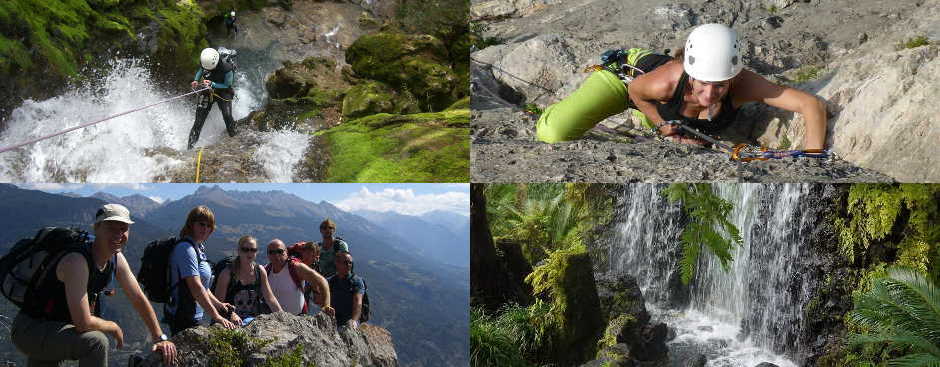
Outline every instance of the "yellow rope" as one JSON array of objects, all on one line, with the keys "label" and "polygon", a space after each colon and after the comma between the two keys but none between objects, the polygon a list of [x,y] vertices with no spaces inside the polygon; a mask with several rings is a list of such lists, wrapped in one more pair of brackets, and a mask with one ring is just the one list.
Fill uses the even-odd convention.
[{"label": "yellow rope", "polygon": [[196,165],[195,178],[195,183],[199,183],[200,173],[201,158],[203,153],[204,148],[200,148],[200,149],[197,155]]}]

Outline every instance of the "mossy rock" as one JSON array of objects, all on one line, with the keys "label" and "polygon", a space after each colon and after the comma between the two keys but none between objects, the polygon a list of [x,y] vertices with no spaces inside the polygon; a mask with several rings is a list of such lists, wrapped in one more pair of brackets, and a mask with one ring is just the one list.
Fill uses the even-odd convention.
[{"label": "mossy rock", "polygon": [[467,96],[455,102],[444,111],[462,109],[466,109],[470,108],[470,98],[471,97]]},{"label": "mossy rock", "polygon": [[363,36],[356,40],[346,52],[346,60],[358,76],[384,82],[397,88],[407,89],[419,98],[421,111],[440,111],[464,95],[459,89],[459,76],[450,66],[447,47],[435,37],[427,35],[408,35],[390,32],[382,32],[376,34]]},{"label": "mossy rock", "polygon": [[[325,180],[333,182],[467,182],[469,178],[469,109],[435,113],[426,113],[407,115],[379,114],[348,122],[319,133],[329,157]],[[324,157],[309,157],[308,160],[322,160]],[[315,165],[323,162],[308,162]]]},{"label": "mossy rock", "polygon": [[[285,62],[283,67],[279,69],[269,77],[265,83],[266,88],[271,97],[277,99],[316,96],[326,90],[345,89],[348,85],[343,79],[341,72],[335,71],[336,63],[332,59],[316,57],[311,57],[299,62]],[[330,99],[336,96],[332,94]]]},{"label": "mossy rock", "polygon": [[414,96],[407,92],[399,93],[395,91],[383,83],[371,81],[353,87],[348,90],[343,100],[342,109],[343,116],[347,119],[354,119],[370,115],[381,113],[406,114],[415,113],[419,112]]}]

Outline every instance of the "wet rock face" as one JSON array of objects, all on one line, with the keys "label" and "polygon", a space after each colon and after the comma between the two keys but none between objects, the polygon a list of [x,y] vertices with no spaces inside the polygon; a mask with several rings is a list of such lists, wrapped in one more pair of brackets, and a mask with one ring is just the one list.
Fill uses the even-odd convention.
[{"label": "wet rock face", "polygon": [[[263,315],[242,329],[250,338],[258,338],[258,342],[249,344],[260,347],[235,351],[246,355],[234,360],[244,361],[247,366],[259,366],[299,350],[299,363],[303,365],[330,366],[398,366],[398,361],[390,333],[383,328],[365,323],[358,330],[336,329],[334,319],[322,313],[315,316],[297,316],[282,312]],[[212,354],[224,349],[219,347],[220,339],[217,327],[206,327],[202,326],[184,331],[171,339],[176,345],[179,353],[177,364],[183,366],[207,366],[219,361],[214,359],[231,357]],[[149,354],[144,361],[136,366],[154,367],[163,366],[161,357]]]},{"label": "wet rock face", "polygon": [[620,315],[628,315],[632,317],[641,324],[645,324],[649,322],[650,316],[645,307],[645,300],[641,291],[638,285],[635,277],[628,275],[610,275],[603,278],[598,278],[596,281],[597,290],[602,312],[610,318]]},{"label": "wet rock face", "polygon": [[[668,4],[643,0],[626,3],[614,1],[533,2],[498,0],[474,2],[471,19],[486,25],[485,37],[500,39],[504,42],[473,53],[471,67],[474,113],[472,131],[475,181],[554,181],[587,180],[591,182],[673,181],[677,180],[854,182],[895,180],[914,181],[940,178],[936,141],[940,130],[930,126],[937,112],[931,105],[926,108],[915,107],[940,92],[930,79],[937,55],[936,46],[897,51],[895,44],[918,35],[937,37],[928,24],[940,14],[939,5],[912,0],[889,4],[870,0],[850,3],[779,0],[748,2],[725,0]],[[840,160],[818,164],[802,159],[724,166],[717,155],[705,158],[694,152],[674,154],[670,144],[625,147],[612,141],[633,139],[593,132],[582,142],[547,145],[534,142],[534,120],[520,111],[527,102],[543,108],[569,95],[587,76],[579,71],[598,62],[601,52],[615,48],[644,47],[659,51],[679,49],[693,27],[708,22],[731,24],[741,35],[746,67],[776,82],[804,89],[828,101],[830,109],[828,142]],[[759,104],[743,106],[738,122],[718,136],[723,139],[772,147],[800,147],[805,130],[802,115]],[[689,171],[655,164],[659,156],[669,156],[693,168]],[[618,114],[604,121],[616,126],[630,119]],[[841,19],[854,19],[848,25]]]}]

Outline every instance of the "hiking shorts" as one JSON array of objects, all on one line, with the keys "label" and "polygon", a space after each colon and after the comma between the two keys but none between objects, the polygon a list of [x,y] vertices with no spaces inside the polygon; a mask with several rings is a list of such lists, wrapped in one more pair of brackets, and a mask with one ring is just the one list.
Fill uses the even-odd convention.
[{"label": "hiking shorts", "polygon": [[67,360],[78,360],[80,366],[106,366],[108,361],[109,339],[102,331],[78,332],[74,325],[59,321],[51,321],[33,318],[20,311],[14,320],[11,333],[11,340],[18,350],[27,356],[29,366],[58,366],[60,361]]}]

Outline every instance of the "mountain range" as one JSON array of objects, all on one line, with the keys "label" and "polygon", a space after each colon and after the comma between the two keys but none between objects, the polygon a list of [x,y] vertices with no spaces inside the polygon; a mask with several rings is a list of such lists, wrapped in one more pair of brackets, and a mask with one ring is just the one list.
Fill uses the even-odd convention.
[{"label": "mountain range", "polygon": [[[0,184],[0,219],[8,228],[0,234],[0,253],[5,254],[16,240],[32,236],[42,226],[75,226],[90,231],[95,210],[106,201],[120,203],[130,208],[134,222],[125,253],[133,270],[138,270],[143,249],[147,242],[177,234],[189,210],[198,205],[205,205],[213,209],[218,227],[206,243],[209,260],[216,261],[234,252],[236,239],[246,234],[254,235],[263,247],[273,238],[279,238],[288,244],[299,241],[320,241],[319,223],[328,217],[337,223],[337,235],[345,239],[356,262],[356,272],[368,282],[373,322],[391,331],[401,364],[413,366],[436,366],[467,365],[469,357],[469,261],[443,261],[435,248],[437,243],[447,243],[447,248],[458,247],[459,238],[464,238],[463,251],[469,251],[469,231],[456,235],[448,228],[460,228],[459,220],[442,215],[434,216],[451,222],[430,223],[420,217],[396,215],[371,215],[372,219],[344,211],[325,201],[314,203],[281,191],[237,191],[205,186],[180,199],[159,203],[141,195],[119,197],[99,192],[90,197],[77,197],[23,189],[7,184]],[[107,317],[116,319],[125,330],[127,349],[143,348],[147,332],[125,297],[116,296],[105,301]],[[425,222],[435,236],[404,236],[389,228],[389,217],[406,224]],[[24,361],[10,343],[1,343],[0,359]],[[14,316],[16,309],[4,299],[0,299],[0,315]],[[267,263],[266,254],[259,251],[259,263]],[[162,304],[154,304],[158,316],[162,316]],[[123,364],[127,361],[112,358],[112,363]],[[437,241],[432,246],[422,241]]]}]

